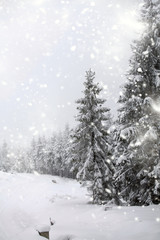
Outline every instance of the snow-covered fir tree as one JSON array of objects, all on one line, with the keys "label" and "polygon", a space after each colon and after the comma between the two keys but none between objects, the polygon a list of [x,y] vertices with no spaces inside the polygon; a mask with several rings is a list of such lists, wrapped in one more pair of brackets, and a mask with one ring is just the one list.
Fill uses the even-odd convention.
[{"label": "snow-covered fir tree", "polygon": [[27,172],[31,172],[31,170],[28,158],[26,154],[26,149],[25,149],[21,147],[17,148],[19,149],[14,149],[14,157],[12,157],[13,159],[14,164],[12,170],[15,172],[21,172],[19,173]]},{"label": "snow-covered fir tree", "polygon": [[79,123],[74,132],[72,146],[73,146],[72,153],[72,169],[77,171],[77,179],[83,183],[87,183],[89,189],[91,193],[93,199],[93,203],[97,203],[100,204],[112,200],[116,197],[115,191],[113,185],[113,181],[112,177],[114,172],[114,169],[111,158],[111,141],[109,133],[106,131],[109,129],[110,117],[109,109],[103,106],[106,100],[100,98],[99,95],[102,89],[98,85],[98,83],[94,83],[95,73],[90,70],[86,72],[86,80],[84,83],[85,88],[83,92],[84,97],[78,100],[77,101],[79,114],[77,115],[76,119]]},{"label": "snow-covered fir tree", "polygon": [[69,161],[68,160],[70,157],[70,147],[72,146],[71,142],[72,144],[71,137],[71,131],[68,124],[67,125],[66,123],[65,128],[62,134],[63,147],[62,152],[62,164],[63,176],[68,177],[74,178],[74,174],[70,171]]},{"label": "snow-covered fir tree", "polygon": [[45,160],[47,164],[46,163],[46,168],[47,174],[48,174],[54,175],[55,173],[55,149],[56,139],[56,135],[54,132],[51,137],[47,140],[46,147],[45,153],[46,152]]},{"label": "snow-covered fir tree", "polygon": [[63,148],[64,150],[63,141],[63,136],[62,132],[59,132],[56,137],[55,145],[54,150],[55,158],[54,173],[55,174],[61,176],[63,176]]},{"label": "snow-covered fir tree", "polygon": [[144,0],[144,4],[142,8],[142,20],[145,26],[145,29],[143,34],[139,40],[135,41],[132,47],[133,55],[130,61],[130,69],[127,75],[128,80],[123,89],[123,94],[120,98],[121,107],[119,110],[119,129],[116,134],[117,138],[117,145],[115,153],[117,160],[116,184],[120,194],[130,205],[140,205],[160,202],[160,183],[159,166],[160,158],[159,154],[160,144],[160,92],[160,13],[160,2],[157,0]]},{"label": "snow-covered fir tree", "polygon": [[72,175],[69,170],[68,159],[70,140],[70,130],[68,125],[66,125],[65,129],[57,134],[56,133],[52,134],[51,138],[48,139],[46,143],[45,152],[45,158],[47,170],[48,175],[49,174],[56,175],[64,177],[71,177]]},{"label": "snow-covered fir tree", "polygon": [[29,166],[28,168],[30,172],[37,171],[39,173],[46,174],[47,172],[47,164],[46,159],[47,161],[46,154],[47,156],[46,149],[46,140],[44,136],[42,137],[39,136],[38,139],[33,138],[31,144],[30,148],[27,152],[28,162]]},{"label": "snow-covered fir tree", "polygon": [[10,153],[10,149],[7,143],[4,141],[1,148],[0,158],[1,162],[0,166],[1,168],[0,170],[8,172],[12,170],[13,164],[13,163]]},{"label": "snow-covered fir tree", "polygon": [[46,140],[44,136],[43,137],[39,137],[36,148],[37,152],[37,171],[40,173],[45,174],[47,173],[47,169],[46,154]]},{"label": "snow-covered fir tree", "polygon": [[76,178],[78,172],[79,166],[79,151],[78,147],[79,147],[77,144],[78,135],[76,131],[76,129],[72,129],[70,132],[69,141],[69,147],[67,149],[68,152],[67,157],[67,162],[66,160],[70,173],[71,173],[73,178]]},{"label": "snow-covered fir tree", "polygon": [[37,170],[37,163],[38,165],[37,158],[37,153],[36,146],[36,142],[35,138],[33,138],[30,145],[29,149],[27,149],[27,153],[26,153],[28,161],[29,169],[30,169],[29,172],[33,172]]}]

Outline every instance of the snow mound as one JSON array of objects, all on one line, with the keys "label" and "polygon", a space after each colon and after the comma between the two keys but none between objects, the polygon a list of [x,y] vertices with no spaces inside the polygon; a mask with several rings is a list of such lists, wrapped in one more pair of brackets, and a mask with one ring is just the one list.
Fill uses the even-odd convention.
[{"label": "snow mound", "polygon": [[40,225],[36,227],[36,230],[39,232],[49,232],[50,230],[50,226],[45,224],[41,225]]}]

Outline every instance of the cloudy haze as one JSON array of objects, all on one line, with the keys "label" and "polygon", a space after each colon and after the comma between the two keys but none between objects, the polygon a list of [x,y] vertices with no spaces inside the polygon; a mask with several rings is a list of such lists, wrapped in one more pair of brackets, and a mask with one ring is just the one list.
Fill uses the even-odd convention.
[{"label": "cloudy haze", "polygon": [[91,68],[96,72],[96,80],[104,87],[103,95],[107,100],[107,104],[112,110],[112,114],[116,115],[117,104],[116,103],[120,90],[120,86],[124,83],[125,79],[124,75],[128,67],[128,61],[131,54],[130,45],[132,41],[142,30],[142,26],[137,19],[137,10],[141,1],[135,0],[75,0],[0,0],[0,116],[1,142],[5,139],[11,143],[26,142],[34,135],[45,134],[62,129],[67,122],[74,127],[74,116],[76,112],[75,100],[82,96],[83,84],[85,71]]}]

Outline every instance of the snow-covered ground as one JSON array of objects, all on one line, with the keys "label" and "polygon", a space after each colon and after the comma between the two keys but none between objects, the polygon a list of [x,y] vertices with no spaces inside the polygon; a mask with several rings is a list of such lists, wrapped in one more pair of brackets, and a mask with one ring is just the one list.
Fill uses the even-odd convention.
[{"label": "snow-covered ground", "polygon": [[[36,230],[39,226],[48,225],[50,216],[56,223],[51,227],[50,234],[50,240],[67,240],[71,239],[76,240],[160,240],[160,206],[138,207],[114,207],[104,212],[104,206],[96,206],[88,204],[89,198],[85,189],[80,187],[80,185],[75,181],[52,176],[31,174],[12,174],[0,172],[0,240],[43,240],[44,238],[39,236]],[[56,179],[56,183],[52,181]]]}]

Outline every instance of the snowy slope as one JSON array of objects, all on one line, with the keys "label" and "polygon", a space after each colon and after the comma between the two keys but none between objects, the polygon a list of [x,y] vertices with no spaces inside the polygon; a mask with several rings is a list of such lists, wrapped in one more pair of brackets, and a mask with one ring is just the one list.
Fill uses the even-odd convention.
[{"label": "snowy slope", "polygon": [[[104,212],[104,206],[96,206],[87,204],[89,198],[85,189],[80,187],[80,185],[75,181],[52,176],[25,174],[12,174],[0,172],[0,240],[43,240],[44,238],[39,236],[36,229],[44,224],[48,226],[50,217],[57,222],[52,226],[50,232],[50,240],[68,240],[67,236],[74,240],[137,240],[159,240],[160,232],[160,206],[138,207],[115,207]],[[57,183],[52,182],[53,178]]]}]

